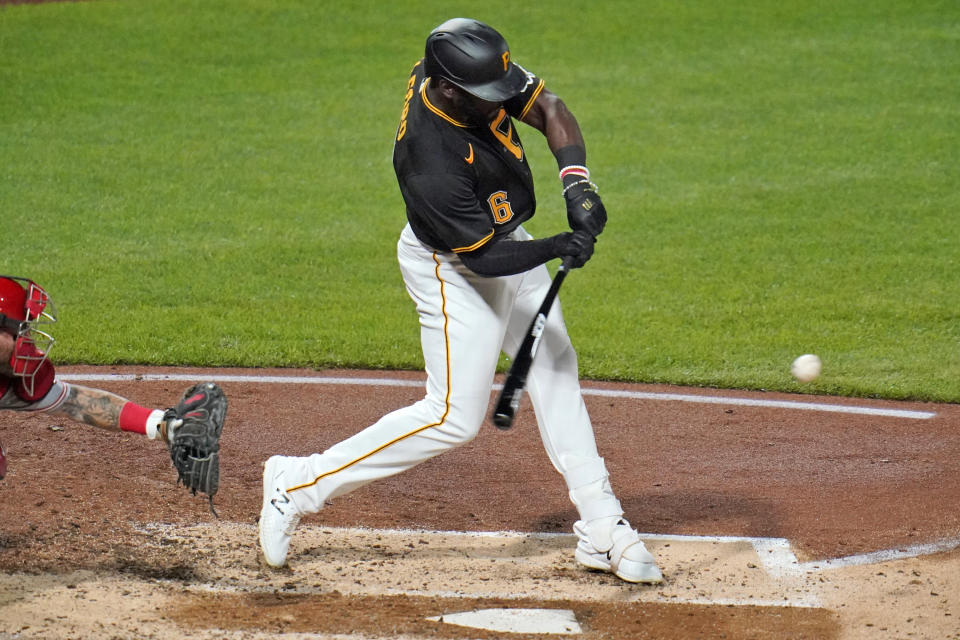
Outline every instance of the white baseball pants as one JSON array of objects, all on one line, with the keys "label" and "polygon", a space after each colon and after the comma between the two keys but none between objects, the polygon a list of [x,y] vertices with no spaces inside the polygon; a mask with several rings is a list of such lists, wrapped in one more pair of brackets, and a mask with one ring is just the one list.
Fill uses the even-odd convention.
[{"label": "white baseball pants", "polygon": [[[309,513],[321,510],[325,500],[343,495],[372,481],[397,474],[447,450],[473,440],[484,422],[490,403],[492,385],[500,351],[514,355],[550,284],[550,274],[544,265],[512,277],[482,278],[466,268],[455,254],[438,252],[420,243],[408,225],[398,242],[398,257],[405,285],[418,310],[427,378],[425,398],[411,405],[389,413],[372,425],[321,453],[299,459],[300,464],[291,465],[295,484],[286,489],[300,512]],[[528,378],[527,393],[531,399],[546,452],[556,469],[563,474],[583,520],[622,514],[619,503],[609,489],[605,467],[597,452],[593,431],[580,390],[576,355],[570,343],[558,299],[550,314]],[[522,228],[514,234],[518,240],[531,238]]]}]

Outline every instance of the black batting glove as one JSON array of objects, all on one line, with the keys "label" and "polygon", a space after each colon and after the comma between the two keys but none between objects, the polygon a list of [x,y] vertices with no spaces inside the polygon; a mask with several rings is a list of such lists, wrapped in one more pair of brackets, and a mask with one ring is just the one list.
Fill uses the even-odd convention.
[{"label": "black batting glove", "polygon": [[595,237],[586,231],[582,230],[578,230],[573,232],[566,232],[558,234],[552,237],[554,250],[558,258],[565,258],[569,256],[573,258],[571,268],[579,268],[585,265],[594,253]]},{"label": "black batting glove", "polygon": [[583,230],[596,238],[603,230],[607,221],[607,214],[604,206],[597,192],[596,186],[585,177],[578,180],[571,180],[569,185],[565,186],[563,194],[566,201],[568,223],[573,231]]}]

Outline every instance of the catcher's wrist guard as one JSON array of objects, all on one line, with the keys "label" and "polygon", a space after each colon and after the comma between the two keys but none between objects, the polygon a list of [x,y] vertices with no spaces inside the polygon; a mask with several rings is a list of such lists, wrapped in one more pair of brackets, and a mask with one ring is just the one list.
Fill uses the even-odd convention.
[{"label": "catcher's wrist guard", "polygon": [[160,428],[161,434],[168,443],[172,462],[178,473],[178,484],[182,483],[195,495],[198,491],[207,494],[212,514],[217,517],[212,500],[219,487],[219,441],[227,410],[227,399],[220,387],[213,383],[202,383],[187,389],[176,406],[166,410]]}]

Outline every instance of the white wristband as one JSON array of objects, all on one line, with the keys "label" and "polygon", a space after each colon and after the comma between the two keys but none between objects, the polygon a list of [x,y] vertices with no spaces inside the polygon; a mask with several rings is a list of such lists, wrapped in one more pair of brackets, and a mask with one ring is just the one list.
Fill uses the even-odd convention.
[{"label": "white wristband", "polygon": [[577,175],[589,180],[590,176],[590,172],[585,166],[579,165],[570,165],[560,170],[559,175],[562,182],[567,175]]},{"label": "white wristband", "polygon": [[149,439],[154,440],[158,434],[158,427],[164,416],[164,411],[157,409],[151,412],[146,421],[146,434]]}]

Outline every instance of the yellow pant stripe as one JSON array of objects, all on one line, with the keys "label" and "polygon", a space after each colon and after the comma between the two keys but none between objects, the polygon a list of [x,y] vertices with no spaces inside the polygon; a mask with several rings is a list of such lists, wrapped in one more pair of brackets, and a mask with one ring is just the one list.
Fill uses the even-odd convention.
[{"label": "yellow pant stripe", "polygon": [[435,273],[440,285],[440,291],[442,302],[442,311],[444,318],[444,331],[446,362],[446,383],[445,410],[439,421],[424,425],[385,443],[361,456],[330,471],[323,473],[309,482],[292,487],[286,490],[288,493],[313,486],[323,479],[340,472],[370,457],[392,445],[427,429],[444,424],[450,410],[451,377],[450,358],[450,348],[448,328],[449,324],[449,318],[446,307],[445,284],[440,274],[441,263],[434,252],[433,257],[436,264]]}]

